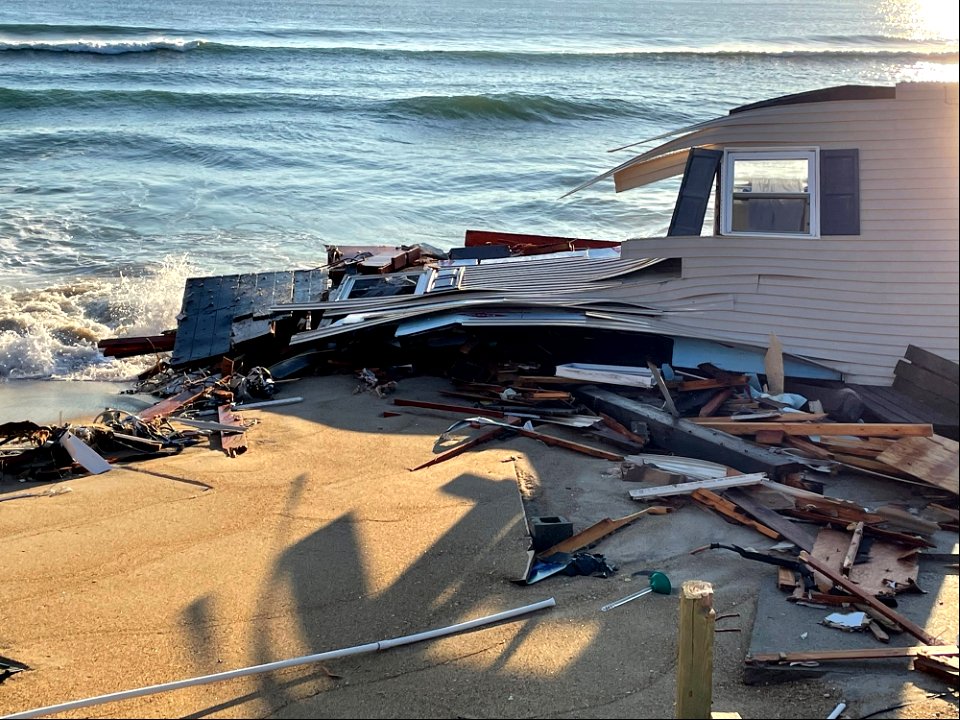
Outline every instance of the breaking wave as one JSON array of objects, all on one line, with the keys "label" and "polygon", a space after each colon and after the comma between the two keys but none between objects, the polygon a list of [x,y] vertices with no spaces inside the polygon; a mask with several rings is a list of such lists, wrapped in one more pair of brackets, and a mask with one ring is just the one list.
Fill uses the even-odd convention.
[{"label": "breaking wave", "polygon": [[40,289],[17,289],[0,287],[0,382],[9,379],[129,380],[157,359],[147,356],[125,360],[103,357],[96,346],[98,340],[113,337],[151,335],[175,328],[185,282],[193,269],[186,257],[171,257],[135,276],[124,276],[114,279],[85,279]]},{"label": "breaking wave", "polygon": [[555,63],[574,63],[656,58],[732,58],[769,57],[807,59],[844,57],[944,61],[957,61],[958,49],[956,40],[938,40],[880,35],[820,35],[807,37],[773,38],[764,41],[698,46],[676,44],[668,40],[641,46],[544,46],[539,39],[537,45],[491,50],[484,47],[471,47],[461,39],[434,38],[425,46],[398,32],[314,28],[249,30],[229,36],[225,33],[173,28],[99,25],[0,24],[0,52],[20,51],[112,55],[157,52],[196,52],[204,54],[247,54],[304,53],[316,55],[444,59],[494,63],[542,62]]}]

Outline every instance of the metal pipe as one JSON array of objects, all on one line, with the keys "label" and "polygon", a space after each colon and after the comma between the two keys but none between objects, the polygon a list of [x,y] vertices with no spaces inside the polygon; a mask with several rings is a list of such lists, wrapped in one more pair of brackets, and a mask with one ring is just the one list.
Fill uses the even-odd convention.
[{"label": "metal pipe", "polygon": [[4,716],[6,718],[33,718],[60,712],[195,686],[207,684],[313,663],[377,651],[462,632],[557,605],[554,597],[540,602],[449,626],[391,639],[341,649],[202,676],[112,693],[16,713]]}]

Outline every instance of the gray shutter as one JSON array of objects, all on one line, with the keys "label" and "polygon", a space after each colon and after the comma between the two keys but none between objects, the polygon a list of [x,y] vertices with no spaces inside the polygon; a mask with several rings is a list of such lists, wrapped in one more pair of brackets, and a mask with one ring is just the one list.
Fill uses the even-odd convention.
[{"label": "gray shutter", "polygon": [[718,172],[723,155],[722,151],[699,148],[692,148],[689,152],[686,167],[668,232],[668,236],[700,236],[714,178]]},{"label": "gray shutter", "polygon": [[860,227],[859,152],[857,148],[846,150],[820,150],[820,235],[860,235]]}]

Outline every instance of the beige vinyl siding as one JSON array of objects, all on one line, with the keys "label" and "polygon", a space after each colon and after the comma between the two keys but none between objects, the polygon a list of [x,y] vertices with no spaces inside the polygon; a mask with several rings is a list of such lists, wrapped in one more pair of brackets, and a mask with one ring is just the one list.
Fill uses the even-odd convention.
[{"label": "beige vinyl siding", "polygon": [[[671,237],[628,240],[621,249],[625,258],[669,257],[682,259],[682,278],[649,285],[633,283],[603,292],[608,296],[631,297],[656,307],[704,307],[691,313],[670,313],[671,322],[691,333],[764,347],[775,332],[787,352],[820,361],[844,373],[850,381],[889,384],[895,364],[911,343],[955,361],[960,357],[960,292],[960,198],[957,85],[899,85],[896,99],[824,102],[764,108],[732,114],[647,152],[613,174],[618,191],[684,172],[687,148],[816,146],[822,149],[859,149],[860,236],[826,236],[814,239],[752,236]],[[718,301],[732,296],[732,309]]]}]

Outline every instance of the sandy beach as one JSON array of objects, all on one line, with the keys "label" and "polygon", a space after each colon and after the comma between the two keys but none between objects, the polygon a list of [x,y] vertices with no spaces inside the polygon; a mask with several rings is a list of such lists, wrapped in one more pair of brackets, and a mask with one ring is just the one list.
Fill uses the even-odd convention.
[{"label": "sandy beach", "polygon": [[[676,586],[688,578],[713,582],[717,613],[739,613],[722,626],[741,630],[715,635],[714,708],[753,717],[825,717],[846,694],[829,679],[750,687],[740,682],[760,585],[771,578],[735,559],[687,553],[723,533],[747,545],[754,536],[695,507],[665,516],[648,516],[605,541],[601,552],[620,569],[612,578],[556,576],[527,587],[510,582],[525,571],[530,540],[524,513],[565,515],[580,528],[603,517],[620,517],[638,509],[606,462],[521,438],[492,443],[420,472],[407,469],[431,458],[437,437],[456,418],[420,409],[384,418],[395,406],[369,392],[354,394],[356,381],[347,375],[303,379],[283,390],[305,398],[300,404],[247,413],[249,450],[235,459],[201,445],[174,457],[121,466],[113,471],[54,484],[8,483],[0,487],[0,534],[5,548],[0,590],[0,654],[31,666],[0,685],[0,713],[6,714],[71,700],[384,640],[437,628],[555,597],[556,606],[512,621],[414,645],[64,713],[64,717],[673,717],[677,596],[650,595],[605,614],[598,607],[645,586],[635,571],[653,568],[667,572]],[[400,383],[396,394],[428,400],[443,381],[416,377]],[[924,678],[903,672],[902,697],[922,699]],[[956,713],[956,706],[938,699],[928,712]],[[52,496],[13,498],[52,488],[72,490]]]}]

